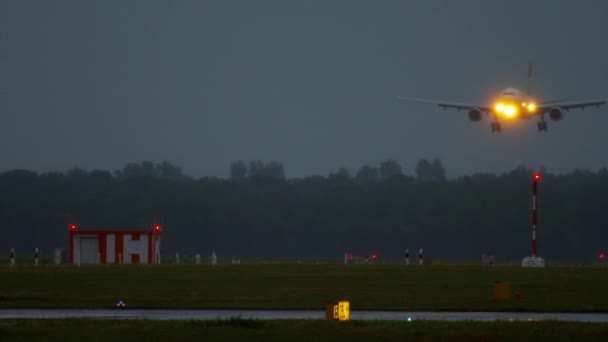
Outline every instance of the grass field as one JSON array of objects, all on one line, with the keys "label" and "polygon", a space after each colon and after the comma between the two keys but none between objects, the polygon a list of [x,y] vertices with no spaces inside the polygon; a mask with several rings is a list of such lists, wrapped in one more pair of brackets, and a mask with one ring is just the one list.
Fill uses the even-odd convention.
[{"label": "grass field", "polygon": [[[399,265],[281,264],[251,264],[207,266],[183,265],[59,266],[0,268],[0,308],[49,308],[53,307],[80,308],[110,308],[119,300],[124,300],[130,307],[145,308],[197,308],[322,309],[327,300],[345,299],[351,301],[351,310],[375,309],[400,310],[529,311],[561,311],[608,312],[608,269],[600,267],[550,267],[543,269],[523,269],[519,267],[486,267],[467,265],[403,266]],[[495,300],[492,296],[493,281],[506,281],[511,283],[512,292],[520,291],[522,298],[519,305],[515,299]]]},{"label": "grass field", "polygon": [[224,341],[366,341],[374,340],[389,341],[419,340],[430,341],[442,340],[451,341],[525,340],[546,341],[602,341],[608,334],[608,325],[604,324],[551,322],[493,322],[489,323],[469,322],[458,323],[452,322],[351,322],[344,323],[321,321],[264,321],[232,319],[217,321],[122,321],[78,320],[0,320],[0,341],[7,341],[122,341],[199,341],[203,340]]}]

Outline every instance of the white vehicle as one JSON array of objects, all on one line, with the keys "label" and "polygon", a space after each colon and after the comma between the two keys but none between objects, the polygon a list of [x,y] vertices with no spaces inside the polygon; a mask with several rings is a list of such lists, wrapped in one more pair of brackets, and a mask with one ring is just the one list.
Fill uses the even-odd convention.
[{"label": "white vehicle", "polygon": [[[476,122],[480,121],[483,113],[491,117],[491,126],[492,132],[501,132],[501,127],[500,120],[510,120],[527,119],[537,117],[539,118],[538,127],[538,132],[547,131],[547,123],[545,120],[546,113],[554,122],[563,119],[564,113],[572,109],[583,109],[586,107],[594,106],[598,108],[602,105],[606,104],[606,99],[578,101],[556,101],[542,102],[538,101],[531,96],[530,85],[528,85],[528,90],[525,94],[521,91],[515,88],[504,88],[490,104],[472,104],[430,100],[407,97],[397,97],[397,99],[418,102],[435,104],[445,109],[452,108],[459,110],[469,110],[469,120]],[[532,74],[532,66],[530,63],[528,74],[528,81],[530,82]]]}]

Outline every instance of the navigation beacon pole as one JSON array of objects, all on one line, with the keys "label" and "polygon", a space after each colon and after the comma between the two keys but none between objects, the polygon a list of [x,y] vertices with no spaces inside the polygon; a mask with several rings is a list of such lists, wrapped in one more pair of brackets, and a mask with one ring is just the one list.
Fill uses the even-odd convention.
[{"label": "navigation beacon pole", "polygon": [[537,256],[536,227],[537,229],[537,203],[538,183],[541,178],[541,174],[537,173],[533,175],[532,190],[532,257],[525,257],[522,261],[522,267],[544,267],[544,260]]},{"label": "navigation beacon pole", "polygon": [[538,182],[540,178],[540,174],[536,174],[533,176],[532,193],[532,257],[536,257],[537,248],[536,237],[537,215],[537,196]]}]

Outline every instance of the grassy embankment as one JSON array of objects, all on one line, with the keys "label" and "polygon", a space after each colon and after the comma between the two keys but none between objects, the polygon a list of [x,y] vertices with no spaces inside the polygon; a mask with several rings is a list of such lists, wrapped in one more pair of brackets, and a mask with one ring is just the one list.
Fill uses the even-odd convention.
[{"label": "grassy embankment", "polygon": [[345,323],[320,321],[264,321],[232,319],[219,321],[154,321],[60,320],[0,320],[0,340],[5,341],[98,341],[196,341],[204,340],[223,341],[337,341],[381,340],[390,341],[430,340],[463,341],[487,340],[584,341],[602,341],[608,334],[608,325],[604,324],[554,322],[368,322],[349,322]]},{"label": "grassy embankment", "polygon": [[[401,265],[279,264],[251,264],[210,266],[206,265],[106,266],[60,266],[44,265],[37,268],[21,266],[12,269],[4,265],[0,267],[0,308],[37,307],[110,308],[119,300],[125,300],[130,307],[149,308],[322,309],[327,300],[350,299],[352,310],[374,309],[383,310],[439,310],[490,311],[499,310],[608,312],[608,269],[601,267],[550,267],[543,269],[523,269],[519,267],[486,267],[466,265],[405,266]],[[513,292],[520,291],[523,296],[520,305],[514,300],[493,300],[492,295],[493,281],[509,281]]]}]

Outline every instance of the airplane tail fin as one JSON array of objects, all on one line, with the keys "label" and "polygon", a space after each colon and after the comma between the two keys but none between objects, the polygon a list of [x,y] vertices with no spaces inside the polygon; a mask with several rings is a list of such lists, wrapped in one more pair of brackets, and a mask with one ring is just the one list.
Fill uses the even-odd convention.
[{"label": "airplane tail fin", "polygon": [[528,77],[527,92],[529,96],[531,95],[531,91],[532,91],[531,87],[532,79],[532,63],[529,63],[528,73]]}]

